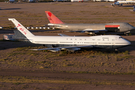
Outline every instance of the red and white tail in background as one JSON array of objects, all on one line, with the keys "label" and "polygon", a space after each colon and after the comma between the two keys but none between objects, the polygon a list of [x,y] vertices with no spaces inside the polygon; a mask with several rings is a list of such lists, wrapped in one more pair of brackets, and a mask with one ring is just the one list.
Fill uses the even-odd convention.
[{"label": "red and white tail in background", "polygon": [[49,11],[45,11],[46,14],[48,19],[49,20],[51,24],[65,24],[60,20],[53,14]]}]

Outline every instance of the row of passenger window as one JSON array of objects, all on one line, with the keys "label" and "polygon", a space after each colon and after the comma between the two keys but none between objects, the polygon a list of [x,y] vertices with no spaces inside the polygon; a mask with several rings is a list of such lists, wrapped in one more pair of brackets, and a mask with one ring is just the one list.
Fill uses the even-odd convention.
[{"label": "row of passenger window", "polygon": [[[65,40],[85,40],[86,42],[87,39],[71,39],[73,38],[69,39],[68,38]],[[96,40],[94,39],[88,39],[90,40]],[[99,42],[101,39],[98,39]]]},{"label": "row of passenger window", "polygon": [[[85,40],[86,41],[88,39],[71,39],[73,38],[69,39],[67,37],[67,40]],[[103,41],[109,41],[109,39],[103,39]],[[97,40],[95,39],[89,39],[89,41],[92,40],[92,41]],[[101,41],[101,39],[97,39],[98,40],[96,41]],[[115,41],[113,38],[112,41]]]},{"label": "row of passenger window", "polygon": [[91,44],[89,43],[93,44],[95,42],[59,42],[62,43],[80,43]]}]

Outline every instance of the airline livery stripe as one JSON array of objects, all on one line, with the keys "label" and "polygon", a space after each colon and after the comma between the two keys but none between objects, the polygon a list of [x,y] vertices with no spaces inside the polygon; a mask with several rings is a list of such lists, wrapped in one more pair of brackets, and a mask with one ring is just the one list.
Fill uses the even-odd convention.
[{"label": "airline livery stripe", "polygon": [[105,25],[106,28],[116,28],[120,26],[121,25]]}]

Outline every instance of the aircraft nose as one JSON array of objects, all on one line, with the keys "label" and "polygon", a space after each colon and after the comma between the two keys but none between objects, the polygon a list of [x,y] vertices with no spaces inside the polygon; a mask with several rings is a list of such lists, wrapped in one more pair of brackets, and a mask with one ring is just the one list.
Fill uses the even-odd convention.
[{"label": "aircraft nose", "polygon": [[128,26],[129,30],[135,30],[135,27],[133,26],[129,26],[129,28]]},{"label": "aircraft nose", "polygon": [[135,33],[135,27],[130,27],[129,29],[131,34],[134,33]]},{"label": "aircraft nose", "polygon": [[126,44],[129,45],[131,44],[131,42],[127,40],[126,39]]},{"label": "aircraft nose", "polygon": [[135,30],[135,27],[132,27],[131,30]]}]

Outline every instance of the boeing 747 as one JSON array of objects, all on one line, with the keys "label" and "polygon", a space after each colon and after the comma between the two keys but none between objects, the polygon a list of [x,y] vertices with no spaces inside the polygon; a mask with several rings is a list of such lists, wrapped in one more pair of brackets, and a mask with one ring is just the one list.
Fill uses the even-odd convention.
[{"label": "boeing 747", "polygon": [[81,32],[90,34],[94,34],[108,32],[122,33],[127,34],[131,33],[135,33],[135,27],[134,27],[127,23],[112,23],[96,24],[70,24],[64,23],[53,14],[49,11],[45,11],[46,14],[48,19],[50,22],[49,24],[48,22],[48,26],[49,26],[55,29],[61,29],[70,31]]},{"label": "boeing 747", "polygon": [[34,35],[28,30],[20,23],[14,18],[9,18],[8,20],[12,21],[19,32],[29,41],[34,44],[40,44],[48,47],[50,48],[38,49],[32,49],[35,50],[49,50],[53,52],[56,52],[62,50],[72,51],[73,52],[81,49],[82,48],[99,48],[112,49],[116,49],[120,48],[124,46],[130,45],[130,42],[129,41],[125,39],[120,36],[116,35],[108,35],[92,36],[88,37],[76,36],[68,36],[60,34],[62,36],[36,36]]},{"label": "boeing 747", "polygon": [[116,0],[115,2],[110,5],[115,6],[117,5],[118,6],[123,6],[123,4],[135,4],[135,1],[120,1]]}]

